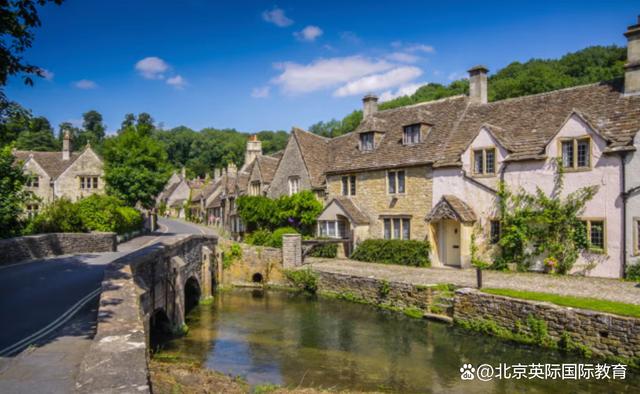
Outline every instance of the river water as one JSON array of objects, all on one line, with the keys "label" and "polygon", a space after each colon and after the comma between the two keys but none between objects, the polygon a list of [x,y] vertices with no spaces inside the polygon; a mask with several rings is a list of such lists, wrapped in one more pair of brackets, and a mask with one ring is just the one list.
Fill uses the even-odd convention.
[{"label": "river water", "polygon": [[[187,316],[188,336],[164,342],[161,352],[177,354],[200,364],[205,368],[244,378],[252,385],[270,383],[294,387],[312,387],[341,390],[376,391],[404,393],[511,393],[515,392],[538,393],[607,393],[640,392],[640,372],[626,369],[626,379],[550,380],[537,378],[532,364],[595,364],[599,362],[540,348],[516,344],[442,324],[409,318],[401,314],[340,300],[311,297],[295,293],[272,291],[233,290],[217,293],[212,305],[200,305]],[[508,366],[519,364],[527,366],[526,373],[519,379],[514,378],[514,369],[509,370],[511,379],[462,380],[460,368],[465,364],[489,364],[495,368],[502,363]],[[584,369],[595,371],[595,365]]]}]

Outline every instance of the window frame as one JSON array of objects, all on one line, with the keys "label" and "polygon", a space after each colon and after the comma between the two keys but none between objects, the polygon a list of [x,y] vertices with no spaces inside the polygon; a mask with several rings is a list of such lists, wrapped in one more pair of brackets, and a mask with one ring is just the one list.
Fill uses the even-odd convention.
[{"label": "window frame", "polygon": [[[593,145],[591,135],[582,135],[584,136],[558,138],[558,156],[560,159],[560,163],[564,171],[569,172],[590,171],[593,167]],[[588,141],[588,153],[587,157],[588,163],[586,166],[578,166],[578,147],[580,141]],[[569,167],[565,166],[563,145],[568,142],[572,142],[572,165]]]},{"label": "window frame", "polygon": [[[489,241],[491,245],[496,245],[499,243],[501,236],[502,228],[502,224],[500,219],[495,218],[493,219],[489,219]],[[494,225],[498,226],[497,227],[497,234],[494,234]]]},{"label": "window frame", "polygon": [[357,193],[357,184],[356,175],[350,174],[341,176],[341,194],[344,196],[355,196]]},{"label": "window frame", "polygon": [[[364,132],[359,134],[359,143],[360,151],[365,152],[370,152],[374,150],[375,148],[375,133],[374,131],[370,131],[368,132]],[[370,144],[371,142],[370,149],[365,149],[364,139],[365,135],[367,137],[371,136]]]},{"label": "window frame", "polygon": [[[288,178],[288,182],[289,196],[291,196],[295,194],[300,192],[300,177],[298,176],[291,176],[289,177]],[[293,187],[295,184],[295,192],[293,191],[294,187]]]},{"label": "window frame", "polygon": [[255,180],[250,182],[249,187],[249,195],[254,196],[260,196],[261,194],[261,183],[259,180]]},{"label": "window frame", "polygon": [[[382,222],[382,239],[387,240],[411,240],[411,216],[403,215],[385,215],[379,217]],[[405,238],[405,229],[408,228],[407,238]],[[387,237],[387,228],[389,231],[389,237]],[[399,227],[396,227],[396,224],[399,224]],[[398,237],[395,236],[397,233]]]},{"label": "window frame", "polygon": [[[422,130],[421,124],[410,124],[412,125],[407,125],[403,127],[403,145],[413,145],[418,144],[422,142]],[[417,141],[409,142],[408,135],[409,130],[412,133],[417,131]]]},{"label": "window frame", "polygon": [[40,176],[37,174],[29,174],[27,177],[27,182],[25,183],[25,187],[34,188],[39,188],[39,184]]},{"label": "window frame", "polygon": [[[606,219],[601,217],[584,217],[579,219],[585,224],[586,228],[588,243],[589,243],[588,251],[592,253],[605,254],[607,253],[607,226]],[[602,238],[603,246],[602,248],[593,246],[591,241],[592,239],[591,227],[593,222],[602,222]]]},{"label": "window frame", "polygon": [[632,220],[633,226],[632,231],[633,229],[633,256],[639,256],[640,254],[640,217],[633,217]]},{"label": "window frame", "polygon": [[[471,149],[471,172],[472,176],[477,177],[495,177],[497,173],[497,148],[494,146],[487,146],[483,147],[476,147]],[[488,173],[487,169],[488,165],[487,156],[488,151],[493,151],[493,171]],[[481,156],[481,161],[482,171],[477,173],[476,166],[476,158],[479,153]]]},{"label": "window frame", "polygon": [[[385,179],[386,187],[387,194],[392,196],[405,195],[407,194],[407,171],[404,169],[400,169],[396,170],[387,170]],[[403,191],[401,192],[399,191],[400,185],[398,173],[403,173],[403,183],[402,181]],[[393,185],[394,189],[395,190],[391,191],[391,181],[390,176],[393,175]]]},{"label": "window frame", "polygon": [[[338,220],[317,220],[317,235],[320,237],[336,239],[346,239],[347,231],[347,225],[345,222]],[[333,232],[333,235],[330,234],[330,228]],[[342,234],[340,233],[342,228]]]}]

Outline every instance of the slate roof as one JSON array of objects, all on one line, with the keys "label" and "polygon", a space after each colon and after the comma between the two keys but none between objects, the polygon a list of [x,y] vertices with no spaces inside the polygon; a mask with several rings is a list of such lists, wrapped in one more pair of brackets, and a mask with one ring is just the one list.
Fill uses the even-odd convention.
[{"label": "slate roof", "polygon": [[[448,135],[455,126],[467,107],[468,100],[467,96],[456,96],[449,98],[376,112],[362,122],[354,132],[335,138],[330,141],[328,172],[333,173],[370,169],[395,167],[430,163],[434,162]],[[383,135],[378,145],[373,151],[363,152],[359,150],[359,133],[367,131],[382,131]],[[421,142],[413,145],[402,145],[404,127],[412,124],[425,124]],[[368,130],[382,128],[386,130]]]},{"label": "slate roof", "polygon": [[325,180],[325,173],[328,167],[328,160],[329,156],[328,151],[329,139],[298,128],[293,128],[292,133],[297,142],[309,174],[312,188],[319,188],[324,186]]},{"label": "slate roof", "polygon": [[427,221],[434,221],[444,219],[453,219],[465,223],[475,222],[477,218],[472,208],[467,205],[464,201],[453,195],[443,195],[441,199],[433,208],[426,218]]},{"label": "slate roof", "polygon": [[62,160],[62,151],[49,152],[16,150],[12,152],[16,159],[25,163],[31,156],[49,176],[54,180],[64,172],[84,151],[78,152],[70,152],[70,160]]},{"label": "slate roof", "polygon": [[279,158],[271,156],[263,156],[261,155],[256,158],[255,162],[258,166],[262,177],[262,181],[265,183],[271,183],[275,174],[279,162]]},{"label": "slate roof", "polygon": [[236,178],[236,187],[238,194],[241,194],[246,193],[248,187],[248,183],[250,176],[249,174],[244,172],[240,172]]},{"label": "slate roof", "polygon": [[[370,222],[369,218],[358,208],[352,200],[347,197],[343,196],[338,196],[333,198],[333,201],[335,201],[349,218],[350,218],[353,223],[358,225],[369,224]],[[331,204],[329,203],[327,207]]]},{"label": "slate roof", "polygon": [[214,181],[211,181],[208,183],[201,189],[196,192],[192,198],[192,202],[202,201],[200,200],[207,199],[220,185],[220,178],[219,178]]},{"label": "slate roof", "polygon": [[206,208],[214,208],[222,206],[221,205],[222,197],[219,193],[209,204],[207,204]]}]

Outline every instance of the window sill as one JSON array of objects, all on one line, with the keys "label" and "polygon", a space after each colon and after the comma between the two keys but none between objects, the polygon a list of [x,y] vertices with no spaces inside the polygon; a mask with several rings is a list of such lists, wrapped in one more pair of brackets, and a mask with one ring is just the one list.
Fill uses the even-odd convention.
[{"label": "window sill", "polygon": [[606,255],[606,251],[605,249],[595,248],[589,248],[588,251],[589,253],[594,254]]},{"label": "window sill", "polygon": [[593,168],[589,167],[569,168],[563,167],[563,171],[566,173],[581,172],[587,172],[593,170],[591,169]]},{"label": "window sill", "polygon": [[496,176],[496,174],[494,173],[490,174],[472,174],[472,177],[475,178],[495,178]]}]

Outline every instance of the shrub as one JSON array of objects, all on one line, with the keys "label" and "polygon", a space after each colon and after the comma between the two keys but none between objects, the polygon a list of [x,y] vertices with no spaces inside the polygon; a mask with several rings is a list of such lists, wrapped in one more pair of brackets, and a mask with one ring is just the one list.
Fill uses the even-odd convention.
[{"label": "shrub", "polygon": [[369,239],[360,244],[352,255],[351,258],[356,260],[389,264],[395,264],[422,267],[426,267],[430,266],[429,252],[430,248],[428,243],[423,241],[407,240],[389,240]]},{"label": "shrub", "polygon": [[223,255],[222,261],[223,265],[223,269],[228,269],[232,266],[234,262],[242,258],[242,254],[243,255],[241,246],[235,243],[230,245],[228,249],[226,249]]},{"label": "shrub", "polygon": [[338,245],[335,243],[329,243],[325,244],[320,244],[314,247],[308,256],[314,257],[331,258],[336,258],[337,254]]},{"label": "shrub", "polygon": [[298,234],[298,232],[295,228],[291,227],[283,227],[274,231],[271,237],[269,244],[264,246],[268,246],[276,248],[281,248],[282,246],[282,236],[285,234]]},{"label": "shrub", "polygon": [[317,289],[318,275],[308,268],[303,270],[285,270],[284,274],[289,281],[296,287],[301,290],[306,292],[312,294],[316,293]]},{"label": "shrub", "polygon": [[246,236],[244,241],[248,244],[252,245],[263,246],[270,244],[272,238],[272,234],[269,230],[263,229],[259,229],[251,233]]},{"label": "shrub", "polygon": [[124,219],[118,209],[123,204],[116,198],[111,196],[101,195],[92,195],[75,203],[78,207],[82,221],[87,229],[92,231],[111,232],[117,232],[118,227]]},{"label": "shrub", "polygon": [[640,261],[639,261],[634,264],[628,266],[626,270],[626,279],[640,282]]},{"label": "shrub", "polygon": [[26,234],[50,233],[61,232],[85,232],[87,229],[81,218],[80,210],[78,205],[65,198],[61,198],[46,206],[35,218],[30,221],[25,230]]},{"label": "shrub", "polygon": [[118,207],[117,209],[120,214],[122,218],[122,221],[116,230],[120,234],[131,233],[129,232],[137,231],[142,229],[144,219],[142,215],[139,211],[134,208],[124,206],[122,207]]}]

